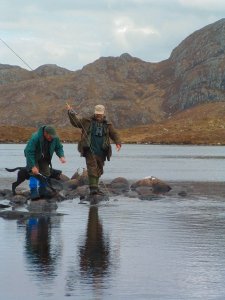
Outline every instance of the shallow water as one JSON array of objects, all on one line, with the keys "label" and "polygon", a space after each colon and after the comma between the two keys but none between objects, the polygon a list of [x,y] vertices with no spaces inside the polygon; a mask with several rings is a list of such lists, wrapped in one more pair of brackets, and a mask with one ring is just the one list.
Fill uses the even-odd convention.
[{"label": "shallow water", "polygon": [[[97,208],[79,204],[79,199],[74,199],[59,203],[58,211],[67,214],[61,217],[34,219],[23,222],[0,219],[0,255],[1,259],[0,280],[1,299],[54,299],[59,300],[68,298],[75,299],[212,299],[225,299],[224,281],[225,275],[224,265],[225,261],[225,197],[223,179],[223,147],[156,146],[124,145],[124,153],[116,154],[107,166],[105,178],[110,179],[122,175],[132,180],[151,175],[170,181],[173,189],[167,196],[163,196],[154,201],[144,201],[119,197],[111,198],[109,202],[103,203]],[[7,182],[11,181],[12,175],[3,171],[6,162],[8,167],[14,167],[23,162],[20,153],[24,145],[1,145],[2,157],[8,158],[1,162],[1,176],[8,176]],[[65,145],[68,160],[68,164],[63,167],[65,174],[72,174],[82,158],[73,154],[73,145]],[[176,192],[182,189],[187,191],[187,197],[179,197]],[[13,150],[18,156],[10,156]],[[191,178],[194,182],[184,182]],[[7,153],[2,149],[8,147]],[[149,173],[150,166],[153,171]],[[204,170],[200,169],[204,164]],[[167,169],[171,169],[169,175]]]}]

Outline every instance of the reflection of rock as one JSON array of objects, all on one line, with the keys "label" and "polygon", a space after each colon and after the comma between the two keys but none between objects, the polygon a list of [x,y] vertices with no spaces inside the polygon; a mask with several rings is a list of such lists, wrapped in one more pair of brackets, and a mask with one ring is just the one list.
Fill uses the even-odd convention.
[{"label": "reflection of rock", "polygon": [[29,212],[25,211],[11,210],[3,210],[5,211],[0,211],[0,217],[7,219],[15,220],[26,220],[31,217],[52,216],[62,216],[65,214],[53,212]]}]

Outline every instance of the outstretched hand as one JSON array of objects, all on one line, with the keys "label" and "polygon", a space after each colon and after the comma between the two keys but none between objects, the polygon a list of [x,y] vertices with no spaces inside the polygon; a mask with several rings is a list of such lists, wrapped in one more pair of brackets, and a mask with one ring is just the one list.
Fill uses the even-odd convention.
[{"label": "outstretched hand", "polygon": [[120,151],[121,147],[121,144],[116,144],[116,147],[117,151]]},{"label": "outstretched hand", "polygon": [[67,110],[72,110],[72,106],[67,103],[66,102],[66,106]]}]

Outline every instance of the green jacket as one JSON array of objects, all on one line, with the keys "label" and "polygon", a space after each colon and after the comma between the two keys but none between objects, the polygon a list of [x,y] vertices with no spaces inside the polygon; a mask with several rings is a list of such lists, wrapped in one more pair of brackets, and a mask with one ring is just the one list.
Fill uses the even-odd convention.
[{"label": "green jacket", "polygon": [[[29,140],[25,149],[24,152],[26,158],[27,164],[27,168],[30,169],[37,165],[37,163],[43,156],[43,144],[44,140],[43,131],[45,126],[41,126],[38,131],[33,134],[32,135],[31,139]],[[58,157],[64,157],[63,145],[61,143],[58,137],[54,137],[50,144],[49,155],[50,153],[50,158],[51,160],[54,153],[55,152]],[[51,162],[50,160],[49,165]]]},{"label": "green jacket", "polygon": [[[92,121],[94,116],[89,118],[80,118],[73,112],[68,110],[68,114],[71,124],[75,127],[82,129],[81,136],[81,138],[78,144],[78,150],[81,154],[81,156],[85,156],[85,152],[88,150],[92,151],[91,146],[91,137]],[[105,153],[105,159],[106,157],[109,161],[112,154],[112,150],[110,142],[110,138],[116,144],[121,144],[121,141],[118,133],[115,129],[112,124],[105,119],[104,118],[103,124],[104,123],[103,127],[104,127],[103,136],[104,134],[103,146],[102,146]]]}]

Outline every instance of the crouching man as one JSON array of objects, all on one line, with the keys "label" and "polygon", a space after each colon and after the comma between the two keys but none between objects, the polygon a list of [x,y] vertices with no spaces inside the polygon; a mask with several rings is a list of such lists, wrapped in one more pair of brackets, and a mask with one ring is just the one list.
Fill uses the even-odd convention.
[{"label": "crouching man", "polygon": [[49,197],[49,194],[47,190],[47,183],[39,180],[36,176],[40,173],[45,176],[49,177],[50,175],[51,160],[54,153],[54,151],[59,158],[62,164],[66,162],[64,155],[63,146],[60,141],[53,126],[49,125],[41,126],[38,131],[33,134],[31,138],[28,142],[24,151],[25,156],[28,170],[31,174],[29,184],[31,195],[31,200],[35,200],[41,197]]},{"label": "crouching man", "polygon": [[105,114],[105,107],[102,105],[96,105],[93,115],[88,118],[78,117],[70,105],[67,105],[68,114],[70,121],[73,126],[81,129],[81,139],[78,145],[78,150],[81,154],[81,156],[85,157],[87,167],[90,191],[90,195],[101,194],[98,186],[100,177],[103,173],[104,163],[106,159],[109,161],[112,154],[112,151],[110,143],[110,138],[114,141],[116,145],[117,151],[119,151],[121,147],[121,142],[117,131],[116,131],[111,123],[107,121]]}]

